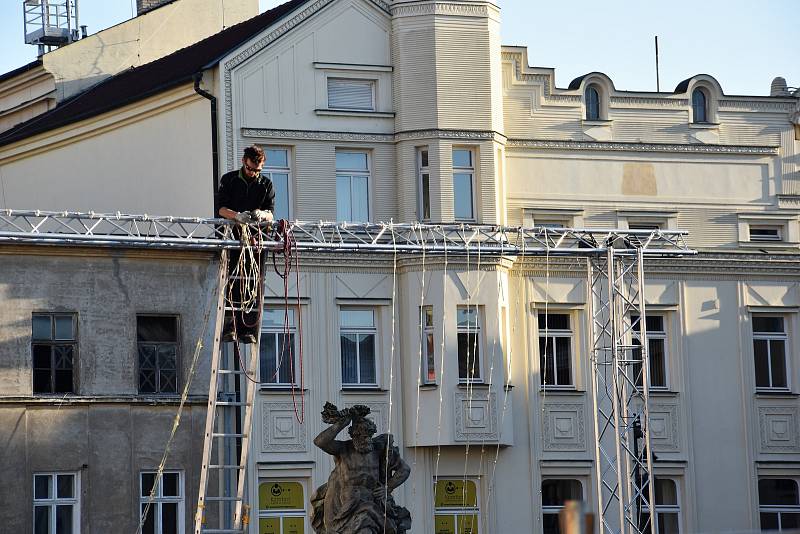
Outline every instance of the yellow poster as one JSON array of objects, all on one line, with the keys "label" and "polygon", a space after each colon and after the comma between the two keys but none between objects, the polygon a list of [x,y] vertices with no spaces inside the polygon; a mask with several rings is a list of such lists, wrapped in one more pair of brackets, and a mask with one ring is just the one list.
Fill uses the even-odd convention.
[{"label": "yellow poster", "polygon": [[259,486],[259,506],[261,510],[291,509],[304,510],[304,498],[302,485],[298,482],[273,481],[262,482]]},{"label": "yellow poster", "polygon": [[259,519],[259,534],[281,534],[280,529],[280,519],[276,517],[271,518],[263,518]]},{"label": "yellow poster", "polygon": [[441,479],[436,482],[435,493],[435,508],[453,507],[464,508],[466,507],[471,508],[477,507],[477,494],[475,482],[471,480],[455,479]]},{"label": "yellow poster", "polygon": [[434,532],[436,534],[456,534],[455,525],[455,516],[451,515],[435,515],[434,521],[435,525]]},{"label": "yellow poster", "polygon": [[283,534],[304,534],[304,518],[300,517],[283,517]]},{"label": "yellow poster", "polygon": [[458,534],[478,534],[479,530],[478,527],[478,518],[477,514],[471,514],[469,515],[461,515],[457,516],[458,520]]}]

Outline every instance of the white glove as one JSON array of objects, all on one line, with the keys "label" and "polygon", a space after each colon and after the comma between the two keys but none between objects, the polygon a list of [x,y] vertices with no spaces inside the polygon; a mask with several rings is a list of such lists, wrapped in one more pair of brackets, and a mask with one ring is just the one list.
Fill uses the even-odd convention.
[{"label": "white glove", "polygon": [[235,216],[235,220],[240,223],[243,224],[250,224],[254,222],[252,216],[247,212],[238,212]]},{"label": "white glove", "polygon": [[268,210],[261,210],[257,209],[253,211],[253,214],[258,221],[265,222],[272,222],[274,218],[273,213]]}]

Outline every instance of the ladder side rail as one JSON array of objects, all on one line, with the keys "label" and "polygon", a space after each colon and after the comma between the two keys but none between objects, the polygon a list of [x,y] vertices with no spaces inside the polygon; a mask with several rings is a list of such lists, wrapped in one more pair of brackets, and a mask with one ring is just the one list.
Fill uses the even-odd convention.
[{"label": "ladder side rail", "polygon": [[224,308],[228,275],[228,256],[227,251],[223,250],[220,255],[220,274],[218,278],[218,292],[217,311],[212,348],[209,390],[204,438],[199,491],[194,523],[194,534],[200,534],[204,520],[207,486],[213,441],[212,436],[214,425],[217,397],[221,349],[221,336],[225,313]]},{"label": "ladder side rail", "polygon": [[238,471],[237,500],[235,505],[234,528],[244,529],[248,526],[244,522],[244,514],[245,495],[247,488],[247,472],[246,468],[250,453],[255,394],[258,387],[256,373],[260,352],[260,334],[256,338],[257,342],[248,346],[249,353],[248,369],[244,370],[246,374],[242,376],[246,385],[246,397],[242,427],[241,450],[239,463],[242,468]]}]

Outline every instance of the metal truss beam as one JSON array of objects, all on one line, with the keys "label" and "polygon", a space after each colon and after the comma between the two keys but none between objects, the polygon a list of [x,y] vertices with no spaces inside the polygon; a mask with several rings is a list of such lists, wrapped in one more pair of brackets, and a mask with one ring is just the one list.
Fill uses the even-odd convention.
[{"label": "metal truss beam", "polygon": [[[428,253],[506,255],[510,256],[553,255],[585,256],[604,253],[612,246],[618,254],[634,255],[641,250],[645,256],[671,256],[693,254],[684,242],[685,232],[657,230],[586,229],[457,224],[345,223],[289,221],[287,228],[297,250],[303,251]],[[0,210],[0,243],[25,243],[58,245],[221,250],[225,248],[238,248],[241,243],[232,239],[229,231],[236,223],[222,219],[66,212]],[[276,231],[276,225],[251,226],[255,244],[266,249],[281,249],[284,245],[284,233]]]}]

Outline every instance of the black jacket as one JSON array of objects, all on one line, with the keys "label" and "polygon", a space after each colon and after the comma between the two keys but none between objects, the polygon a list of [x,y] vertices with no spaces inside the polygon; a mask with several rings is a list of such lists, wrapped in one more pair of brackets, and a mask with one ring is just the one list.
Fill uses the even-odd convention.
[{"label": "black jacket", "polygon": [[217,197],[217,211],[223,207],[239,212],[246,211],[251,211],[256,209],[274,211],[275,195],[273,185],[270,179],[260,174],[249,182],[240,169],[224,174],[220,180],[220,185]]}]

